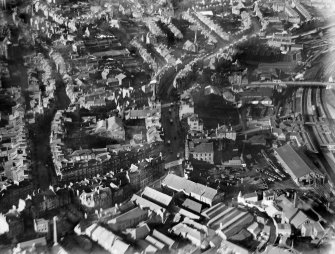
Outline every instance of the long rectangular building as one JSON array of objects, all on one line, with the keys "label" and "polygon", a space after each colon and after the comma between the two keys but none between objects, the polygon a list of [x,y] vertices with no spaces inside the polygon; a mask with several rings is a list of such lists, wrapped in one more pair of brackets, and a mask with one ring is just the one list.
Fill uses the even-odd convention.
[{"label": "long rectangular building", "polygon": [[275,155],[280,164],[282,165],[285,170],[298,185],[305,185],[313,183],[317,178],[325,178],[319,171],[313,163],[309,160],[307,156],[293,148],[289,143],[285,145],[276,149],[275,150]]},{"label": "long rectangular building", "polygon": [[211,206],[213,202],[214,197],[217,195],[217,190],[214,189],[204,185],[188,180],[185,178],[172,174],[168,174],[165,178],[162,183],[162,186],[177,192],[184,192],[186,196],[187,195],[192,197],[195,199]]}]

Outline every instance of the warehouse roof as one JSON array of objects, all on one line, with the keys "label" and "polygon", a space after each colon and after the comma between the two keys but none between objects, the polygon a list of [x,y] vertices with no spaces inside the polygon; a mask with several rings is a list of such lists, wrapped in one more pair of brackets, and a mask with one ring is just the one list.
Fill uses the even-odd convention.
[{"label": "warehouse roof", "polygon": [[307,157],[305,158],[294,149],[290,144],[287,144],[283,146],[276,149],[276,151],[279,157],[284,161],[296,178],[300,178],[311,173],[317,169],[310,164],[312,164],[308,159]]},{"label": "warehouse roof", "polygon": [[194,196],[191,194],[195,194],[213,200],[217,193],[217,190],[214,189],[206,186],[186,179],[178,176],[174,174],[168,174],[163,181],[162,184],[168,186],[168,187],[177,191],[183,191],[189,195]]},{"label": "warehouse roof", "polygon": [[141,195],[152,200],[155,202],[159,203],[160,205],[167,206],[171,203],[172,199],[172,197],[154,189],[149,187],[146,187]]}]

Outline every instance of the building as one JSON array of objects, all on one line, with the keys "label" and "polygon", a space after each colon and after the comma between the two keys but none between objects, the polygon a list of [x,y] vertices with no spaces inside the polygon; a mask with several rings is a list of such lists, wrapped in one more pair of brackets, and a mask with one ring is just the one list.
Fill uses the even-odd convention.
[{"label": "building", "polygon": [[23,234],[24,232],[24,221],[23,219],[17,211],[18,210],[11,210],[5,215],[8,226],[8,231],[6,232],[6,236],[10,239],[11,239],[18,236]]},{"label": "building", "polygon": [[178,223],[180,224],[175,225],[171,230],[174,234],[182,237],[189,240],[193,244],[199,247],[201,246],[204,239],[205,239],[205,235],[199,231],[195,229],[190,227],[187,225],[183,223]]},{"label": "building", "polygon": [[211,164],[214,164],[214,146],[212,142],[198,142],[191,140],[193,141],[188,141],[188,154],[194,159],[207,162]]},{"label": "building", "polygon": [[59,201],[58,197],[55,192],[54,192],[52,187],[49,187],[51,188],[42,192],[37,193],[37,194],[32,196],[32,202],[35,207],[37,211],[37,212],[42,213],[55,209],[59,207]]},{"label": "building", "polygon": [[199,118],[198,114],[192,114],[187,117],[187,122],[189,126],[189,130],[191,131],[195,131],[202,132],[203,130],[203,123],[202,119]]},{"label": "building", "polygon": [[196,214],[200,214],[202,210],[202,204],[191,199],[188,198],[183,202],[182,207],[191,212]]},{"label": "building", "polygon": [[297,207],[297,202],[296,195],[294,201],[295,202],[292,202],[285,197],[287,196],[282,195],[277,198],[276,203],[282,210],[281,223],[286,224],[290,223],[289,224],[295,228],[302,231],[303,230],[308,228],[309,227],[305,225],[315,223],[315,221],[308,216],[304,211],[298,208]]},{"label": "building", "polygon": [[254,239],[256,239],[258,235],[261,231],[260,227],[258,222],[253,222],[247,229],[253,236]]},{"label": "building", "polygon": [[34,219],[34,229],[36,233],[38,233],[47,234],[49,231],[49,220],[48,220],[41,218],[39,219]]},{"label": "building", "polygon": [[301,185],[309,185],[320,179],[324,179],[324,177],[306,155],[294,148],[289,143],[283,146],[276,149],[274,154],[279,162],[283,167],[288,174],[289,174],[296,184]]},{"label": "building", "polygon": [[325,230],[321,224],[319,223],[321,222],[316,222],[308,224],[303,224],[301,228],[301,235],[304,237],[310,237],[313,239],[321,239],[325,234]]},{"label": "building", "polygon": [[152,233],[152,237],[153,237],[158,240],[164,244],[169,248],[167,249],[173,249],[177,247],[177,242],[167,236],[155,229],[154,229]]},{"label": "building", "polygon": [[122,141],[126,140],[125,139],[125,129],[121,118],[114,116],[112,116],[105,120],[101,120],[97,122],[97,127],[96,125],[95,133],[97,133],[101,135],[106,135],[107,137]]},{"label": "building", "polygon": [[292,23],[299,24],[301,21],[299,14],[292,8],[288,2],[286,2],[285,8],[285,12],[288,16],[288,21]]},{"label": "building", "polygon": [[140,239],[144,239],[150,234],[150,230],[149,226],[145,223],[140,223],[137,227],[133,228],[128,228],[124,231],[127,236],[127,239],[134,242],[140,240]]},{"label": "building", "polygon": [[134,252],[134,251],[130,245],[126,243],[119,237],[110,231],[103,227],[95,223],[88,227],[85,231],[85,235],[87,235],[90,239],[98,244],[110,253],[125,254],[130,254]]},{"label": "building", "polygon": [[198,49],[198,46],[194,43],[190,42],[192,41],[187,40],[184,44],[183,46],[183,50],[190,51],[196,53]]},{"label": "building", "polygon": [[229,241],[223,241],[221,246],[225,251],[227,253],[245,254],[250,254],[253,253],[249,250],[245,248],[235,244]]},{"label": "building", "polygon": [[241,194],[243,193],[239,192],[237,200],[238,200],[238,203],[247,204],[256,204],[259,200],[258,194],[255,192],[247,193],[243,195]]},{"label": "building", "polygon": [[270,39],[269,37],[268,44],[270,46],[275,47],[279,47],[285,46],[287,47],[293,45],[294,43],[291,37],[291,35],[282,33],[274,33]]},{"label": "building", "polygon": [[159,251],[163,251],[165,248],[165,244],[155,238],[150,235],[149,235],[144,239],[158,249]]},{"label": "building", "polygon": [[91,210],[110,207],[113,203],[113,199],[112,190],[108,187],[104,187],[99,186],[99,187],[92,189],[87,187],[85,191],[84,189],[81,194],[79,196],[80,203],[86,211],[87,210]]},{"label": "building", "polygon": [[278,223],[277,225],[277,229],[278,235],[286,236],[290,237],[292,233],[292,229],[291,225],[286,223],[287,224]]},{"label": "building", "polygon": [[165,221],[167,213],[166,214],[166,209],[154,203],[147,199],[141,197],[135,194],[134,194],[132,198],[131,199],[132,202],[137,205],[143,209],[147,209],[153,212],[158,216],[159,216],[163,224],[164,220]]},{"label": "building", "polygon": [[281,0],[275,0],[277,1],[273,1],[272,4],[272,9],[276,12],[283,12],[285,9],[285,1]]},{"label": "building", "polygon": [[154,179],[162,175],[164,169],[162,164],[151,161],[150,163],[144,161],[140,163],[135,165],[130,166],[130,168],[128,172],[130,183],[135,189],[135,190],[139,190],[144,188],[154,181]]},{"label": "building", "polygon": [[312,19],[312,15],[309,12],[300,2],[300,0],[293,0],[293,3],[295,7],[299,12],[305,19],[307,21],[311,20]]},{"label": "building", "polygon": [[147,199],[161,206],[166,208],[170,206],[171,203],[173,198],[172,197],[154,189],[150,187],[145,187],[145,188],[141,195],[142,197]]},{"label": "building", "polygon": [[190,115],[194,114],[194,105],[193,98],[189,94],[185,92],[185,93],[181,95],[181,98],[179,108],[179,116],[180,120]]},{"label": "building", "polygon": [[182,192],[186,195],[191,197],[197,200],[210,206],[212,206],[214,199],[217,194],[217,190],[214,189],[192,181],[186,179],[173,174],[168,174],[162,182],[162,187],[163,187],[174,192]]},{"label": "building", "polygon": [[142,210],[141,208],[137,207],[133,209],[114,218],[108,221],[108,226],[114,231],[123,231],[129,228],[132,228],[136,226],[141,222],[146,220],[148,217],[148,211],[146,210]]},{"label": "building", "polygon": [[[45,253],[47,250],[47,241],[45,237],[40,237],[42,238],[37,238],[27,241],[18,243],[17,246],[18,247],[14,249],[14,253]],[[19,252],[16,252],[17,251]]]}]

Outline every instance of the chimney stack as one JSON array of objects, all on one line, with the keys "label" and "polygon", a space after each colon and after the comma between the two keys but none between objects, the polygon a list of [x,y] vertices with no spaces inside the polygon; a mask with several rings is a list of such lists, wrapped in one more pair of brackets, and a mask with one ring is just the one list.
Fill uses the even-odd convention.
[{"label": "chimney stack", "polygon": [[53,219],[53,235],[54,245],[58,245],[57,234],[57,216],[54,216]]},{"label": "chimney stack", "polygon": [[294,208],[297,208],[297,192],[295,192],[294,195]]}]

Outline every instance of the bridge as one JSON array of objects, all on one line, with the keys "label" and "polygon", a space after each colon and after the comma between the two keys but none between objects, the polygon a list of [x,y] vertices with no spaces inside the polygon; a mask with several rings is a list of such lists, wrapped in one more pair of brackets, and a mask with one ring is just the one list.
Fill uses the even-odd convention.
[{"label": "bridge", "polygon": [[330,89],[335,88],[335,83],[333,82],[328,82],[308,81],[291,81],[271,82],[267,81],[261,82],[262,81],[257,81],[255,82],[251,82],[247,84],[245,84],[242,86],[249,87],[273,87],[271,88],[278,87],[286,87],[290,86],[297,87],[326,87],[326,89]]}]

